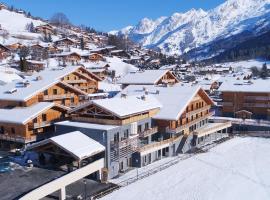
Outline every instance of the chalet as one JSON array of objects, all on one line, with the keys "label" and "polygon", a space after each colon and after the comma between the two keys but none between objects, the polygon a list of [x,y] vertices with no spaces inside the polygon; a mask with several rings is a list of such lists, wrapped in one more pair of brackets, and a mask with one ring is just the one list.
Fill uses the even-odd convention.
[{"label": "chalet", "polygon": [[9,55],[10,57],[11,50],[3,45],[0,44],[0,60],[7,58]]},{"label": "chalet", "polygon": [[243,80],[237,80],[234,78],[229,78],[226,80],[224,80],[218,90],[221,94],[222,104],[222,115],[226,117],[230,117],[258,119],[270,119],[270,80],[268,79],[262,80],[264,79],[251,80],[247,81]]},{"label": "chalet", "polygon": [[175,84],[179,82],[175,76],[168,70],[147,70],[143,71],[139,71],[135,73],[130,73],[123,77],[119,82],[121,84],[125,87],[129,85],[159,85],[163,84],[167,85],[167,84],[171,85]]},{"label": "chalet", "polygon": [[160,159],[163,157],[172,156],[179,153],[184,153],[198,147],[200,147],[227,136],[227,129],[231,127],[231,122],[213,123],[209,123],[208,119],[214,114],[210,109],[214,103],[206,93],[199,87],[182,86],[178,84],[171,87],[164,87],[152,85],[146,85],[142,86],[138,85],[130,85],[121,92],[130,95],[135,95],[138,97],[144,94],[146,97],[153,96],[160,102],[162,106],[159,112],[152,117],[153,121],[152,123],[158,127],[158,131],[154,133],[150,131],[143,133],[139,133],[141,144],[143,144],[133,156],[133,160],[139,160],[136,166],[140,167],[151,163],[156,160]]},{"label": "chalet", "polygon": [[110,52],[116,49],[116,47],[114,46],[105,46],[107,47],[99,48],[98,48],[90,50],[91,53],[97,53],[103,55],[109,55],[112,53]]},{"label": "chalet", "polygon": [[[45,67],[45,62],[41,61],[33,60],[26,60],[27,67],[27,71],[34,71],[38,72],[44,69]],[[17,64],[18,68],[20,64],[20,61],[18,61]]]},{"label": "chalet", "polygon": [[35,27],[35,31],[39,33],[42,33],[48,35],[52,35],[54,34],[54,30],[53,26],[52,26],[49,24],[43,24],[45,25],[40,25]]},{"label": "chalet", "polygon": [[14,43],[7,45],[7,49],[8,48],[13,51],[15,51],[15,52],[19,50],[23,47],[24,47],[26,46],[18,42],[16,43]]},{"label": "chalet", "polygon": [[85,63],[84,62],[83,66],[92,73],[99,77],[99,78],[103,80],[107,77],[110,72],[109,71],[110,65],[108,63],[100,61],[101,62]]},{"label": "chalet", "polygon": [[53,57],[56,57],[60,59],[61,61],[62,59],[63,65],[67,64],[78,65],[81,60],[81,55],[75,52],[62,52],[62,53],[50,55]]},{"label": "chalet", "polygon": [[75,67],[72,66],[64,68],[46,69],[38,73],[26,78],[21,81],[15,81],[11,83],[6,84],[5,87],[0,88],[0,108],[13,107],[27,107],[39,102],[54,102],[65,106],[72,107],[76,106],[80,103],[85,99],[87,99],[87,95],[97,91],[99,78],[87,70],[80,66]]},{"label": "chalet", "polygon": [[122,50],[114,50],[110,52],[111,56],[116,56],[122,58],[128,58],[129,59],[131,57],[126,51]]},{"label": "chalet", "polygon": [[105,59],[101,54],[95,53],[91,53],[87,54],[84,54],[80,56],[84,59],[85,62],[89,61],[91,62],[95,62],[104,61]]},{"label": "chalet", "polygon": [[0,109],[0,148],[6,148],[11,149],[15,147],[22,146],[29,143],[39,140],[45,137],[45,133],[53,131],[53,127],[52,126],[53,122],[57,121],[64,118],[68,110],[67,107],[62,106],[54,103],[45,102],[41,102],[35,104],[28,107],[20,107],[9,109]]},{"label": "chalet", "polygon": [[59,47],[68,47],[66,48],[71,47],[75,47],[77,46],[77,42],[69,38],[64,38],[54,41],[54,44]]},{"label": "chalet", "polygon": [[78,107],[70,111],[72,121],[57,122],[56,127],[56,132],[59,133],[78,130],[95,140],[99,142],[106,147],[106,167],[109,172],[109,178],[114,177],[127,170],[133,166],[132,154],[137,151],[139,135],[137,133],[139,128],[141,131],[146,130],[157,131],[157,129],[151,129],[152,126],[151,117],[155,115],[159,110],[161,106],[158,101],[150,96],[146,97],[139,97],[141,98],[135,97],[124,97],[98,100],[94,100]]}]

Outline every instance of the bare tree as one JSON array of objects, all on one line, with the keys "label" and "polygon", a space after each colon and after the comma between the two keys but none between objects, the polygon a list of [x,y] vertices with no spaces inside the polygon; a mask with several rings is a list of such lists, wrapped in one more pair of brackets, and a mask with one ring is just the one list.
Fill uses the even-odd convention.
[{"label": "bare tree", "polygon": [[67,25],[71,24],[70,23],[70,22],[67,16],[63,13],[59,12],[60,13],[56,13],[52,16],[50,21],[54,24],[61,27]]}]

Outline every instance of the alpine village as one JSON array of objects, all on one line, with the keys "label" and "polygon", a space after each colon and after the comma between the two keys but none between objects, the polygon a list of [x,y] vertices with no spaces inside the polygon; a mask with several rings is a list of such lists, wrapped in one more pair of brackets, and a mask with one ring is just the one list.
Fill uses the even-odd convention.
[{"label": "alpine village", "polygon": [[[269,199],[270,175],[269,164],[270,138],[270,69],[268,65],[270,57],[269,40],[269,32],[260,35],[238,44],[233,48],[224,50],[219,54],[209,57],[198,52],[205,52],[203,48],[179,53],[168,43],[168,49],[144,44],[136,40],[134,27],[125,35],[122,31],[100,32],[90,27],[73,25],[64,13],[57,13],[49,20],[31,16],[30,12],[19,9],[0,2],[0,196],[1,200],[97,199],[165,199],[214,199]],[[261,178],[259,182],[268,194],[255,193],[257,196],[248,196],[253,192],[248,190],[258,183],[249,170],[248,165],[241,159],[260,160],[253,164]],[[231,174],[226,176],[225,168],[253,181],[250,184],[241,182]],[[210,166],[225,167],[221,172],[208,179],[211,170]],[[216,184],[223,184],[220,188],[222,195],[217,196],[217,191],[211,191],[214,196],[208,196],[204,191],[214,190]],[[224,40],[215,46],[224,47],[227,40]],[[249,45],[252,41],[257,44],[256,49]],[[234,180],[237,185],[237,189],[232,189]],[[224,159],[235,159],[236,164]],[[230,195],[224,195],[225,186]],[[145,18],[138,26],[148,22]],[[223,4],[240,1],[229,0]],[[240,162],[243,172],[237,168]],[[256,154],[249,155],[256,148]],[[232,182],[225,185],[229,178]],[[196,158],[202,164],[196,164]],[[207,47],[214,51],[214,46]],[[208,162],[209,168],[204,167]],[[218,180],[224,175],[224,179]]]}]

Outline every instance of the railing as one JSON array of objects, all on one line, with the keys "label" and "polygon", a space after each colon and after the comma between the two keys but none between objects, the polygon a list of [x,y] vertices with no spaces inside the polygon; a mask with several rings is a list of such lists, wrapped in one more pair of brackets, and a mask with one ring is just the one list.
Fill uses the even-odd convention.
[{"label": "railing", "polygon": [[262,108],[266,108],[270,107],[269,103],[244,103],[243,106],[246,107],[253,107]]},{"label": "railing", "polygon": [[204,116],[194,120],[186,124],[181,126],[174,129],[167,128],[166,131],[166,132],[170,133],[175,134],[180,132],[201,121],[202,120],[203,120],[214,115],[214,112],[210,112]]},{"label": "railing", "polygon": [[[217,123],[217,125],[213,127],[205,128],[202,127],[201,129],[198,129],[194,131],[194,134],[198,135],[203,134],[207,135],[207,134],[211,133],[227,128],[232,126],[232,125],[231,121],[227,121],[229,122],[221,123]],[[209,124],[211,124],[210,122]]]},{"label": "railing", "polygon": [[136,136],[134,136],[123,140],[112,144],[113,145],[116,147],[121,148],[122,148],[126,147],[130,145],[137,148],[138,144],[138,135]]},{"label": "railing", "polygon": [[62,94],[60,95],[44,95],[43,99],[45,100],[49,100],[62,99],[72,98],[76,95],[72,94]]},{"label": "railing", "polygon": [[52,125],[51,124],[51,122],[41,122],[39,123],[34,123],[33,126],[34,129],[40,128],[48,126]]},{"label": "railing", "polygon": [[26,137],[19,136],[13,135],[15,136],[4,134],[0,134],[0,140],[10,141],[15,142],[22,143],[26,144],[24,143],[28,143],[36,141],[36,136]]},{"label": "railing", "polygon": [[143,138],[156,133],[158,132],[158,127],[153,127],[151,128],[140,133],[139,132],[139,136]]},{"label": "railing", "polygon": [[266,101],[270,101],[270,97],[266,96],[247,96],[245,97],[244,98],[244,99],[249,100],[257,100]]},{"label": "railing", "polygon": [[170,138],[162,141],[158,142],[151,143],[144,146],[138,148],[138,151],[141,152],[157,147],[159,147],[163,145],[167,145],[176,141],[180,139],[181,137],[182,139],[182,134],[181,136],[175,137]]},{"label": "railing", "polygon": [[190,111],[186,113],[186,117],[190,117],[195,114],[205,111],[210,109],[211,107],[212,106],[208,105],[203,107],[202,108],[196,109],[192,111]]}]

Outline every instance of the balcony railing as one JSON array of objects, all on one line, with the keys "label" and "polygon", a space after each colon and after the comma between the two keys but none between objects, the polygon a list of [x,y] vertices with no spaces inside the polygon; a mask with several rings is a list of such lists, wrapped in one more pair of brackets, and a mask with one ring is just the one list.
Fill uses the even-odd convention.
[{"label": "balcony railing", "polygon": [[212,106],[208,105],[203,107],[202,108],[196,109],[192,111],[190,111],[186,113],[186,117],[190,117],[195,114],[205,111],[210,109],[211,107]]},{"label": "balcony railing", "polygon": [[202,117],[196,119],[186,124],[181,126],[174,129],[167,128],[166,131],[166,132],[170,133],[175,134],[179,133],[185,129],[186,129],[195,124],[205,119],[214,115],[214,112],[209,112],[209,113],[205,115]]},{"label": "balcony railing", "polygon": [[134,136],[132,136],[121,141],[117,142],[112,142],[112,144],[111,145],[115,147],[120,149],[126,147],[130,145],[131,146],[135,148],[137,148],[138,144],[138,135]]},{"label": "balcony railing", "polygon": [[73,94],[63,94],[59,95],[46,95],[43,97],[45,101],[46,100],[50,100],[63,99],[74,98],[75,95]]},{"label": "balcony railing", "polygon": [[6,134],[0,134],[0,140],[10,141],[15,142],[22,143],[27,144],[25,143],[35,142],[36,140],[36,136],[26,137],[19,136]]},{"label": "balcony railing", "polygon": [[231,127],[232,125],[231,121],[227,121],[229,122],[221,123],[209,123],[209,125],[216,124],[215,126],[205,127],[198,129],[194,131],[194,134],[199,135],[203,135],[201,134],[205,135],[219,131],[224,129],[227,128]]},{"label": "balcony railing", "polygon": [[175,137],[174,137],[164,140],[158,142],[154,142],[143,146],[138,148],[139,153],[140,152],[143,152],[149,150],[153,148],[160,147],[164,145],[164,146],[169,145],[174,142],[179,140],[183,137],[182,136],[182,135]]},{"label": "balcony railing", "polygon": [[158,127],[153,127],[140,133],[139,134],[140,137],[143,138],[149,136],[158,132]]}]

